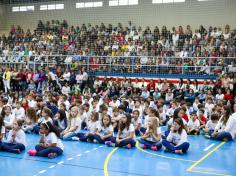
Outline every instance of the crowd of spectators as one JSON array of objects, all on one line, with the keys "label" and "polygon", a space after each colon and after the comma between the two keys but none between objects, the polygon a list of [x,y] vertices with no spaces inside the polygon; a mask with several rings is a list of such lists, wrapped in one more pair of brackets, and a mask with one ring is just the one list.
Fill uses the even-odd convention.
[{"label": "crowd of spectators", "polygon": [[[98,64],[117,64],[150,65],[171,64],[179,66],[196,66],[209,65],[213,66],[220,65],[232,65],[236,62],[232,58],[236,56],[236,30],[227,25],[223,27],[211,27],[207,28],[201,25],[198,29],[192,29],[190,25],[174,27],[169,29],[165,26],[160,27],[156,26],[153,30],[149,27],[144,28],[136,26],[130,21],[126,27],[122,24],[114,25],[101,23],[100,25],[83,24],[79,26],[69,26],[66,20],[62,22],[55,20],[45,22],[39,21],[38,25],[34,31],[29,30],[25,31],[19,26],[12,26],[8,35],[2,35],[0,38],[0,53],[2,61],[6,60],[6,55],[11,54],[16,55],[18,59],[29,60],[31,55],[66,55],[89,56],[99,56],[99,58],[92,58],[90,62]],[[114,58],[111,60],[110,58],[101,56],[114,56],[112,57],[122,56],[127,59]],[[78,57],[74,58],[78,60],[82,60],[85,58]],[[174,60],[168,58],[174,57]],[[128,56],[135,59],[128,58]],[[222,57],[228,57],[225,59]]]}]

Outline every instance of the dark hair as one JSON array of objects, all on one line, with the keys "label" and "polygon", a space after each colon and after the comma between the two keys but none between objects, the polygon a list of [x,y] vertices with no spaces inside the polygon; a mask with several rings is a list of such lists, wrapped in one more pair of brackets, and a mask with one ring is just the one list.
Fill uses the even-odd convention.
[{"label": "dark hair", "polygon": [[223,123],[226,124],[231,114],[231,107],[226,105],[223,107],[226,112],[223,119]]},{"label": "dark hair", "polygon": [[2,109],[1,114],[3,117],[4,118],[6,114],[5,111],[6,108],[10,108],[11,111],[11,107],[9,105],[5,105]]},{"label": "dark hair", "polygon": [[110,115],[107,114],[103,116],[102,119],[102,126],[106,127],[105,126],[103,122],[103,119],[107,116],[109,118],[109,122],[108,127],[109,127],[111,123],[111,119]]},{"label": "dark hair", "polygon": [[46,128],[44,129],[48,129],[50,134],[50,132],[54,132],[58,138],[59,136],[60,138],[60,133],[58,129],[57,130],[57,126],[56,128],[52,123],[48,121],[49,122],[42,123],[42,125]]},{"label": "dark hair", "polygon": [[133,113],[136,112],[138,112],[138,115],[140,115],[140,111],[138,110],[134,110]]},{"label": "dark hair", "polygon": [[26,112],[26,115],[34,122],[38,121],[37,120],[37,114],[35,109],[33,108],[28,108]]},{"label": "dark hair", "polygon": [[53,113],[52,112],[49,108],[45,107],[44,107],[42,111],[46,113],[48,116],[52,118],[53,117]]},{"label": "dark hair", "polygon": [[211,120],[219,120],[219,115],[215,113],[211,115]]},{"label": "dark hair", "polygon": [[97,112],[93,112],[92,111],[91,116],[94,116],[96,121],[98,121],[99,117],[99,113]]},{"label": "dark hair", "polygon": [[4,125],[4,119],[2,115],[0,115],[0,133],[1,133],[2,128]]},{"label": "dark hair", "polygon": [[173,120],[177,119],[178,117],[179,119],[178,114],[181,110],[181,108],[178,108],[174,110],[173,116]]},{"label": "dark hair", "polygon": [[22,127],[24,123],[24,120],[19,119],[17,120],[16,121],[19,127]]},{"label": "dark hair", "polygon": [[184,129],[184,127],[183,120],[180,118],[178,118],[173,121],[180,125],[180,127],[178,131],[179,134],[181,134],[183,129]]},{"label": "dark hair", "polygon": [[121,119],[121,122],[120,120],[119,126],[119,130],[122,131],[126,128],[129,129],[129,127],[131,123],[131,115],[128,113],[123,114],[126,116],[127,120],[128,121],[124,124]]},{"label": "dark hair", "polygon": [[60,109],[59,109],[57,113],[60,115],[59,120],[64,120],[66,118],[66,114],[64,110]]}]

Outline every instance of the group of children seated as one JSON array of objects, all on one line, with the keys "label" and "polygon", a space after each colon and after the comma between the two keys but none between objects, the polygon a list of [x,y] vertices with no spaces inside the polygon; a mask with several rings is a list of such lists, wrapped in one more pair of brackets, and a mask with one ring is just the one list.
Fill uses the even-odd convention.
[{"label": "group of children seated", "polygon": [[49,94],[43,97],[39,97],[29,94],[21,101],[10,103],[1,99],[0,104],[1,111],[0,122],[0,150],[15,153],[19,153],[25,150],[26,146],[26,137],[25,133],[35,133],[41,136],[35,148],[28,151],[28,155],[53,158],[62,154],[64,149],[63,140],[72,140],[105,144],[110,147],[122,147],[130,149],[136,145],[140,145],[144,149],[150,149],[154,151],[160,150],[162,147],[164,151],[180,154],[186,153],[189,148],[188,135],[197,135],[202,134],[207,138],[224,141],[232,141],[236,136],[236,103],[233,107],[219,103],[215,104],[207,100],[205,104],[201,104],[198,100],[191,104],[178,100],[171,101],[167,106],[161,98],[154,103],[151,99],[142,99],[139,97],[129,97],[120,99],[115,97],[108,101],[101,96],[86,97],[82,97],[81,101],[77,101],[71,102],[63,95],[57,99]]}]

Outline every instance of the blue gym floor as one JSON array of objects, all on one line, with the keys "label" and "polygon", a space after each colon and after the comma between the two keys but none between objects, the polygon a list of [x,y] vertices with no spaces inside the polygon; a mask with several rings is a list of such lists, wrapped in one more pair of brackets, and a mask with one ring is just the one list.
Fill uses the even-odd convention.
[{"label": "blue gym floor", "polygon": [[[167,153],[160,151],[155,152],[150,150],[145,150],[145,151],[138,147],[130,150],[122,148],[109,148],[104,145],[90,143],[86,143],[74,141],[63,141],[65,146],[65,150],[63,155],[54,159],[28,156],[27,152],[23,152],[22,154],[15,154],[0,152],[0,169],[1,167],[0,176],[72,176],[76,175],[83,176],[139,176],[176,175],[174,176],[183,175],[236,175],[236,169],[234,168],[236,163],[236,142],[230,142],[226,143],[204,139],[202,136],[189,136],[189,141],[191,144],[189,152],[184,155],[178,155]],[[39,135],[27,134],[27,143],[28,145],[26,150],[34,148],[34,146],[39,140]]]}]

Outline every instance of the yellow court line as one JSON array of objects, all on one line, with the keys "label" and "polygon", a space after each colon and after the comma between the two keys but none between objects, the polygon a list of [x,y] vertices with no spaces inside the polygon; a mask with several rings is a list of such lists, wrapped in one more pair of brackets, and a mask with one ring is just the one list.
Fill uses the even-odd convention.
[{"label": "yellow court line", "polygon": [[231,175],[219,173],[210,172],[206,171],[196,170],[192,170],[189,172],[199,173],[209,175],[222,176],[231,176]]},{"label": "yellow court line", "polygon": [[136,144],[136,148],[141,151],[149,154],[152,155],[164,158],[169,159],[182,161],[189,162],[197,162],[193,160],[187,160],[179,158],[171,157],[166,156],[157,154],[147,151],[143,149],[139,146],[139,142],[137,140]]},{"label": "yellow court line", "polygon": [[120,148],[117,147],[113,149],[107,156],[104,163],[104,175],[107,176],[108,176],[108,164],[110,159],[114,152],[118,150]]},{"label": "yellow court line", "polygon": [[225,142],[222,142],[214,148],[201,158],[198,160],[187,169],[187,171],[192,171],[194,167],[196,167],[198,165],[204,160],[208,157],[214,152],[220,148],[221,146],[225,144]]}]

